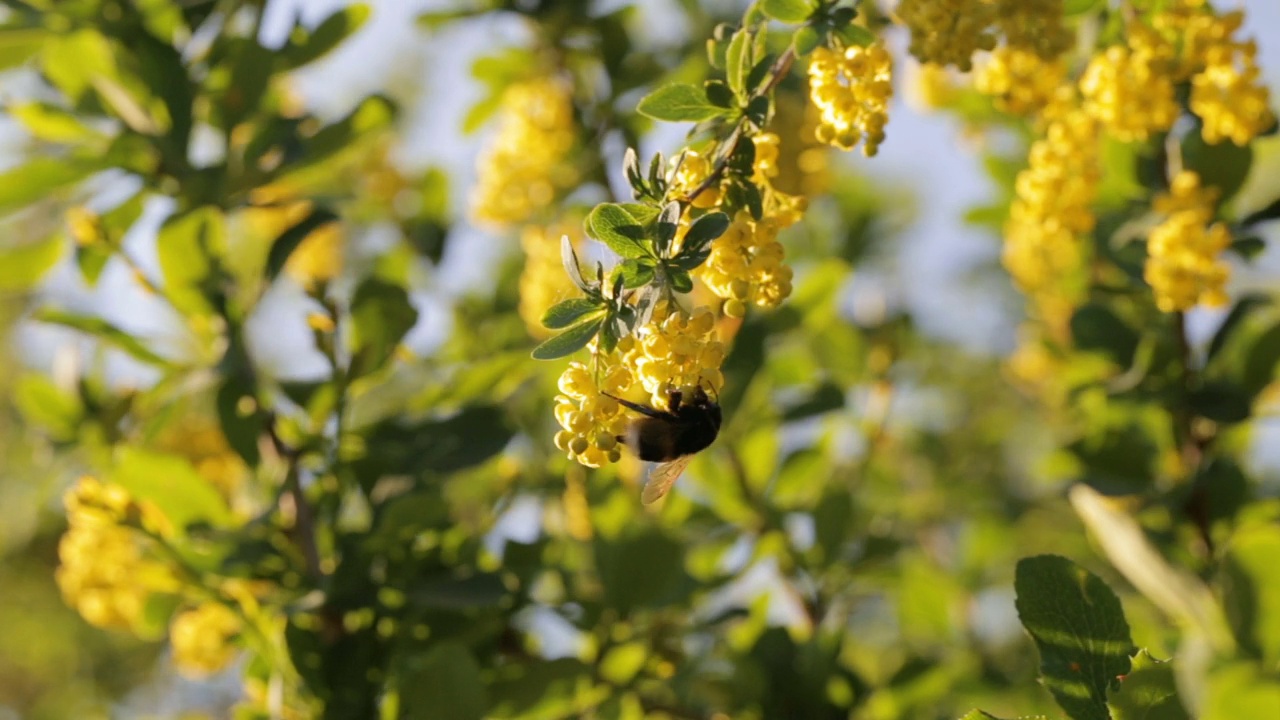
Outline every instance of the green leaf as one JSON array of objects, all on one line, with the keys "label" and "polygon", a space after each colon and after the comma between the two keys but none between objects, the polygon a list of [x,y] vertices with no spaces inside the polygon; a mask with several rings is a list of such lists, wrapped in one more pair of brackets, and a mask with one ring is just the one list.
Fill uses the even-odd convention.
[{"label": "green leaf", "polygon": [[217,525],[231,520],[226,504],[215,488],[197,472],[185,458],[146,451],[135,447],[121,446],[118,450],[118,458],[110,474],[111,479],[129,491],[134,498],[152,502],[178,528],[183,528],[192,523],[202,521]]},{"label": "green leaf", "polygon": [[1211,362],[1232,338],[1236,330],[1241,328],[1243,323],[1255,310],[1268,306],[1271,302],[1268,296],[1255,294],[1247,294],[1238,299],[1214,335],[1207,352],[1207,361]]},{"label": "green leaf", "polygon": [[596,334],[603,323],[604,317],[589,320],[543,342],[532,351],[532,358],[540,360],[550,360],[569,355],[586,346]]},{"label": "green leaf", "polygon": [[687,586],[683,560],[683,545],[651,525],[612,539],[596,538],[594,549],[606,605],[625,615],[634,609],[659,607],[681,601],[683,592],[692,589]]},{"label": "green leaf", "polygon": [[57,191],[80,182],[102,168],[97,163],[70,158],[36,157],[28,162],[0,173],[0,214],[8,213],[49,197]]},{"label": "green leaf", "polygon": [[1264,718],[1274,718],[1280,705],[1280,681],[1273,672],[1267,672],[1258,664],[1247,662],[1233,662],[1214,669],[1209,676],[1203,706],[1200,713],[1200,720],[1260,720]]},{"label": "green leaf", "polygon": [[118,73],[115,58],[109,42],[102,33],[91,29],[81,29],[65,34],[50,34],[41,49],[41,66],[45,77],[73,103],[79,103],[86,94],[93,89],[94,78],[115,78]]},{"label": "green leaf", "polygon": [[255,395],[255,388],[252,377],[245,372],[228,376],[217,389],[215,402],[221,429],[228,444],[249,466],[256,466],[260,460],[259,442],[266,432],[270,419],[262,409]]},{"label": "green leaf", "polygon": [[745,100],[747,94],[746,79],[752,64],[750,54],[751,32],[744,26],[736,31],[730,40],[726,52],[726,70],[728,83],[734,92]]},{"label": "green leaf", "polygon": [[0,71],[7,70],[23,63],[39,52],[49,37],[48,31],[40,26],[29,28],[8,28],[0,29]]},{"label": "green leaf", "polygon": [[451,415],[410,422],[398,417],[361,427],[361,432],[366,439],[367,453],[348,464],[360,486],[368,490],[383,476],[401,476],[434,478],[476,466],[499,454],[514,435],[503,409],[491,404],[467,406]]},{"label": "green leaf", "polygon": [[1234,239],[1229,247],[1230,251],[1236,254],[1246,261],[1252,261],[1262,254],[1266,250],[1267,246],[1266,241],[1259,237],[1253,236],[1247,236]]},{"label": "green leaf", "polygon": [[1236,194],[1247,178],[1253,162],[1253,146],[1240,147],[1229,141],[1217,144],[1208,144],[1203,139],[1199,130],[1187,134],[1182,145],[1182,159],[1185,168],[1199,174],[1203,186],[1216,188],[1220,191],[1219,202],[1224,203]]},{"label": "green leaf", "polygon": [[595,684],[593,669],[575,658],[561,658],[556,660],[506,664],[497,668],[490,690],[493,703],[487,716],[495,720],[537,720],[559,718],[582,717],[611,694],[609,686]]},{"label": "green leaf", "polygon": [[1137,333],[1133,330],[1108,307],[1099,303],[1091,303],[1076,311],[1070,322],[1073,339],[1077,348],[1084,351],[1101,352],[1122,367],[1127,367],[1132,364],[1139,340]]},{"label": "green leaf", "polygon": [[68,327],[93,336],[123,351],[141,362],[162,367],[169,365],[169,361],[152,351],[138,338],[101,318],[77,314],[51,308],[44,308],[34,315],[35,320]]},{"label": "green leaf", "polygon": [[1112,720],[1192,720],[1178,699],[1173,663],[1154,660],[1146,649],[1141,649],[1132,659],[1131,668],[1120,683],[1119,690],[1109,694],[1108,705]]},{"label": "green leaf", "polygon": [[684,238],[682,246],[682,254],[699,250],[724,234],[730,225],[730,220],[727,214],[720,212],[713,212],[699,218],[691,225]]},{"label": "green leaf", "polygon": [[599,303],[587,298],[572,298],[558,303],[547,310],[542,317],[541,322],[543,326],[549,329],[559,329],[568,327],[575,324],[585,316],[591,313],[600,311],[604,309]]},{"label": "green leaf", "polygon": [[47,142],[63,144],[74,144],[103,140],[105,136],[83,124],[76,115],[52,104],[41,102],[27,102],[8,106],[6,110],[16,120],[35,138]]},{"label": "green leaf", "polygon": [[1276,365],[1280,362],[1280,323],[1277,323],[1257,337],[1248,351],[1242,377],[1243,390],[1251,397],[1256,396],[1274,377]]},{"label": "green leaf", "polygon": [[1280,557],[1280,527],[1260,524],[1242,529],[1233,536],[1223,564],[1223,601],[1229,623],[1237,640],[1242,648],[1268,666],[1275,667],[1280,661],[1280,578],[1275,571],[1276,558]]},{"label": "green leaf", "polygon": [[404,288],[375,277],[370,277],[361,283],[354,293],[351,306],[353,353],[350,371],[353,378],[364,376],[380,370],[392,356],[400,342],[416,323],[419,316]]},{"label": "green leaf", "polygon": [[1188,401],[1197,414],[1219,423],[1232,423],[1243,422],[1249,418],[1251,410],[1251,398],[1238,386],[1231,383],[1210,381],[1192,391]]},{"label": "green leaf", "polygon": [[281,50],[286,69],[295,69],[319,59],[328,53],[361,28],[370,16],[370,7],[364,3],[354,3],[331,14],[306,36],[304,41],[291,43]]},{"label": "green leaf", "polygon": [[646,239],[645,231],[625,209],[617,204],[603,203],[595,207],[587,217],[586,226],[591,235],[605,244],[612,250],[623,258],[637,258],[652,257],[652,251]]},{"label": "green leaf", "polygon": [[1250,213],[1240,220],[1240,225],[1246,229],[1254,225],[1271,220],[1280,219],[1280,197],[1264,207]]},{"label": "green leaf", "polygon": [[824,38],[821,32],[811,25],[804,25],[797,30],[793,35],[792,40],[792,45],[797,56],[801,58],[805,57],[822,44]]},{"label": "green leaf", "polygon": [[668,275],[671,286],[676,292],[683,293],[691,292],[693,288],[693,282],[691,277],[688,272],[676,270],[669,271]]},{"label": "green leaf", "polygon": [[427,720],[437,718],[456,718],[460,720],[479,720],[485,716],[488,702],[479,664],[467,646],[455,641],[447,641],[433,645],[426,653],[404,653],[397,657],[403,658],[396,676],[400,699],[400,718],[407,720]]},{"label": "green leaf", "polygon": [[836,33],[845,45],[853,46],[868,47],[875,43],[878,39],[877,35],[872,31],[867,28],[860,25],[850,24],[837,30]]},{"label": "green leaf", "polygon": [[571,280],[581,290],[589,295],[598,293],[595,287],[582,276],[580,265],[572,243],[568,235],[563,235],[561,239],[561,252],[562,264]]},{"label": "green leaf", "polygon": [[266,277],[269,282],[277,278],[284,268],[289,258],[297,248],[313,231],[338,220],[338,216],[326,208],[316,207],[305,218],[286,230],[272,242],[265,268]]},{"label": "green leaf", "polygon": [[841,387],[831,382],[827,382],[820,385],[800,402],[787,408],[782,415],[783,420],[788,422],[804,419],[843,408],[845,404],[845,394]]},{"label": "green leaf", "polygon": [[1016,604],[1020,620],[1035,642],[1041,657],[1041,678],[1058,703],[1073,720],[1109,720],[1106,702],[1108,689],[1131,667],[1129,657],[1134,648],[1119,599],[1101,579],[1062,556],[1043,555],[1019,560],[1015,578]]},{"label": "green leaf", "polygon": [[622,289],[634,289],[648,284],[653,281],[655,274],[655,266],[628,258],[614,268],[614,276],[622,281]]},{"label": "green leaf", "polygon": [[27,291],[37,286],[62,257],[66,248],[66,239],[59,234],[54,234],[35,242],[18,244],[0,249],[0,291]]},{"label": "green leaf", "polygon": [[75,438],[85,411],[79,398],[57,387],[49,377],[35,373],[26,373],[18,379],[14,388],[14,404],[25,422],[41,430],[57,441],[69,441]]},{"label": "green leaf", "polygon": [[178,309],[188,313],[203,313],[210,308],[208,280],[213,276],[215,264],[226,253],[226,231],[224,218],[220,210],[212,206],[205,206],[184,214],[172,216],[162,226],[157,237],[157,252],[167,295]]},{"label": "green leaf", "polygon": [[797,24],[804,22],[811,16],[815,9],[815,3],[811,0],[761,0],[759,7],[767,16],[784,23]]},{"label": "green leaf", "polygon": [[642,99],[637,106],[637,111],[653,119],[675,122],[686,121],[702,121],[723,115],[727,112],[726,108],[717,106],[709,100],[704,89],[690,84],[670,84],[659,88]]}]

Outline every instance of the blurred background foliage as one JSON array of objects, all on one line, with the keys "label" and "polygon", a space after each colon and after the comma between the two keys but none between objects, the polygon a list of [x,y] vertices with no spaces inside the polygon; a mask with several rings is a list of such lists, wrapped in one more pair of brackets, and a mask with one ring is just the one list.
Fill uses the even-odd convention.
[{"label": "blurred background foliage", "polygon": [[[778,86],[779,188],[810,198],[808,217],[782,236],[796,289],[782,308],[728,320],[723,431],[655,512],[637,502],[644,468],[632,459],[600,471],[568,463],[552,444],[558,364],[531,361],[541,310],[572,292],[558,261],[560,234],[579,236],[584,210],[617,192],[625,147],[675,152],[681,140],[633,110],[655,84],[707,78],[706,38],[743,11],[738,3],[491,2],[422,12],[421,43],[459,42],[471,26],[495,38],[470,68],[480,94],[432,144],[492,139],[513,106],[509,89],[553,75],[566,87],[570,139],[546,188],[516,173],[493,193],[521,201],[484,219],[485,157],[515,172],[532,146],[482,156],[477,202],[469,171],[404,161],[408,133],[458,100],[402,69],[375,95],[314,104],[296,88],[380,8],[337,4],[320,13],[262,0],[5,0],[0,46],[5,102],[5,168],[0,174],[0,324],[5,332],[0,435],[0,718],[174,717],[653,718],[958,718],[974,706],[1000,717],[1059,714],[1056,679],[1097,658],[1052,648],[1093,619],[1122,625],[1120,675],[1133,648],[1192,657],[1178,680],[1207,718],[1260,718],[1280,706],[1280,536],[1277,474],[1258,459],[1255,431],[1273,411],[1280,324],[1267,292],[1239,294],[1226,322],[1189,339],[1151,306],[1134,244],[1118,249],[1114,267],[1140,268],[1075,312],[1060,352],[1004,359],[1012,343],[982,351],[923,329],[895,286],[916,282],[896,246],[930,201],[930,185],[867,178],[867,160],[835,161],[806,138],[806,86],[797,74]],[[977,146],[993,179],[995,202],[968,215],[995,240],[1025,153],[1026,127],[1000,120],[988,101],[964,94],[948,104],[971,133],[994,128],[997,139]],[[1274,136],[1247,149],[1197,147],[1216,186],[1239,188],[1239,216],[1266,208],[1280,179]],[[1133,219],[1133,198],[1148,194],[1140,146],[1120,146],[1106,156],[1109,229]],[[1011,340],[1020,304],[993,251],[965,280],[995,297]],[[1036,601],[1076,593],[1100,605],[1080,621],[1036,626]],[[1179,338],[1204,362],[1195,388],[1175,377]],[[1156,578],[1145,583],[1124,562],[1150,550]],[[1112,697],[1112,717],[1188,717],[1181,707],[1134,715]],[[1072,565],[1018,563],[1038,554],[1061,555],[1097,574],[1087,579]],[[1191,475],[1178,468],[1184,430],[1197,438]],[[1239,250],[1265,253],[1269,214]],[[1159,666],[1144,671],[1157,692],[1175,684]],[[120,497],[78,478],[86,475],[128,492]]]}]

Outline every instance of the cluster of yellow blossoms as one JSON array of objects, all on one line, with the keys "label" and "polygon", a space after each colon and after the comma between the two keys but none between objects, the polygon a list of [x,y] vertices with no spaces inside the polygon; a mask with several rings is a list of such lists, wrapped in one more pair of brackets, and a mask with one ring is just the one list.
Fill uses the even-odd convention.
[{"label": "cluster of yellow blossoms", "polygon": [[[758,222],[746,211],[738,211],[725,233],[712,242],[710,256],[695,272],[713,293],[725,301],[723,311],[729,317],[744,317],[747,302],[763,308],[777,307],[792,291],[793,270],[784,264],[785,250],[777,238],[778,231],[799,221],[807,205],[804,198],[783,193],[773,188],[771,180],[779,173],[779,137],[772,133],[762,133],[753,137],[755,153],[752,181],[762,189],[764,214]],[[675,182],[696,185],[709,169],[699,156],[690,164],[685,162],[676,177]],[[714,207],[720,199],[720,192],[716,188],[697,197],[711,195],[718,201],[695,206]],[[689,174],[684,175],[686,166],[690,167]]]},{"label": "cluster of yellow blossoms", "polygon": [[477,182],[472,199],[473,213],[477,220],[498,224],[517,224],[531,219],[538,211],[551,205],[558,193],[573,186],[578,177],[572,165],[564,161],[575,145],[576,135],[571,87],[553,77],[543,77],[510,85],[503,94],[500,126],[492,143],[480,159]]},{"label": "cluster of yellow blossoms", "polygon": [[1041,112],[1054,98],[1067,79],[1068,70],[1065,60],[1061,58],[1046,60],[1035,52],[1011,46],[1002,46],[992,52],[976,72],[974,78],[974,87],[979,92],[993,97],[997,107],[1004,112],[1019,115],[1031,115]]},{"label": "cluster of yellow blossoms", "polygon": [[179,584],[166,565],[150,556],[149,541],[136,527],[146,527],[157,533],[167,529],[167,520],[153,506],[135,501],[123,488],[85,476],[64,497],[69,527],[61,539],[58,550],[60,562],[55,579],[67,604],[76,609],[86,621],[98,627],[143,632],[145,607],[154,594],[175,591]]},{"label": "cluster of yellow blossoms", "polygon": [[865,156],[874,156],[884,139],[887,120],[887,106],[892,93],[890,53],[880,41],[866,47],[852,46],[836,51],[823,47],[814,50],[808,70],[811,100],[820,111],[820,123],[816,131],[817,140],[849,151],[861,142]]},{"label": "cluster of yellow blossoms", "polygon": [[561,238],[567,234],[576,247],[580,240],[581,224],[571,222],[560,222],[548,226],[534,225],[525,227],[521,234],[521,246],[526,258],[518,281],[518,311],[530,335],[540,338],[548,336],[548,332],[541,322],[541,318],[550,307],[574,293],[576,288],[565,273],[561,257]]},{"label": "cluster of yellow blossoms", "polygon": [[978,51],[994,51],[1002,35],[1008,47],[1033,54],[1045,60],[1054,59],[1069,49],[1073,41],[1072,33],[1062,22],[1063,0],[902,0],[896,11],[899,19],[911,31],[910,53],[923,63],[954,67],[966,73],[972,68],[974,56]]},{"label": "cluster of yellow blossoms", "polygon": [[217,602],[203,602],[193,608],[178,613],[170,623],[170,641],[175,665],[186,675],[196,677],[212,674],[225,668],[236,656],[237,648],[233,641],[241,631],[242,623],[236,613],[225,605]]},{"label": "cluster of yellow blossoms", "polygon": [[991,26],[995,16],[995,6],[986,0],[902,0],[896,11],[899,18],[911,33],[910,53],[923,62],[940,65],[953,65],[965,73],[971,69],[973,56],[978,50],[993,50],[998,42]]},{"label": "cluster of yellow blossoms", "polygon": [[1114,46],[1092,60],[1080,82],[1088,108],[1118,140],[1143,140],[1152,133],[1170,129],[1179,113],[1175,97],[1175,84],[1190,80],[1191,88],[1189,107],[1203,121],[1202,136],[1207,143],[1231,142],[1243,146],[1276,122],[1269,108],[1269,90],[1262,83],[1256,61],[1256,43],[1233,39],[1244,22],[1241,10],[1219,16],[1201,0],[1180,0],[1167,10],[1152,17],[1150,25],[1134,19],[1127,29],[1128,45]]},{"label": "cluster of yellow blossoms", "polygon": [[1213,188],[1202,188],[1198,174],[1183,170],[1173,179],[1169,192],[1156,198],[1154,208],[1165,219],[1149,233],[1147,262],[1144,271],[1144,278],[1152,287],[1158,307],[1165,312],[1184,311],[1199,303],[1216,306],[1225,305],[1229,300],[1223,289],[1231,268],[1219,256],[1230,246],[1232,238],[1227,226],[1221,222],[1213,223],[1218,192]]},{"label": "cluster of yellow blossoms", "polygon": [[1091,60],[1079,81],[1085,110],[1104,125],[1112,136],[1122,141],[1139,141],[1147,139],[1152,133],[1164,131],[1172,127],[1179,114],[1173,76],[1169,73],[1170,47],[1155,31],[1140,23],[1134,23],[1129,29],[1129,44],[1113,46]]},{"label": "cluster of yellow blossoms", "polygon": [[1015,182],[1016,197],[1012,204],[1005,230],[1004,263],[1018,285],[1037,305],[1043,319],[1053,325],[1065,322],[1081,289],[1087,249],[1083,236],[1094,228],[1095,218],[1091,208],[1100,178],[1097,122],[1085,112],[1064,103],[1047,122],[1044,136],[1032,145],[1029,154],[1029,167],[1020,173]]},{"label": "cluster of yellow blossoms", "polygon": [[555,416],[563,429],[555,437],[555,445],[574,460],[591,468],[618,461],[622,455],[617,440],[625,435],[630,413],[614,397],[625,397],[664,410],[672,389],[690,392],[700,386],[718,392],[724,383],[720,368],[725,356],[725,347],[716,337],[714,313],[701,307],[691,317],[680,310],[655,313],[654,319],[630,336],[621,339],[614,350],[607,354],[597,352],[593,343],[593,366],[580,362],[571,362],[559,379],[560,394],[556,398]]},{"label": "cluster of yellow blossoms", "polygon": [[[69,527],[58,545],[60,563],[54,577],[65,600],[89,623],[102,628],[124,630],[145,637],[156,631],[147,617],[147,607],[156,597],[180,595],[183,585],[172,567],[155,554],[156,541],[172,534],[171,522],[152,504],[134,499],[124,488],[86,475],[64,495]],[[205,602],[174,617],[169,627],[175,665],[185,674],[196,676],[214,672],[226,666],[237,653],[232,641],[242,626],[235,613],[220,603]]]}]

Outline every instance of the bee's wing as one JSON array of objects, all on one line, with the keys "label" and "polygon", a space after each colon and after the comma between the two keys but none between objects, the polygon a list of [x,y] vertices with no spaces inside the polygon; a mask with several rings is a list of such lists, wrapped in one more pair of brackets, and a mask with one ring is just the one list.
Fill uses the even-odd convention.
[{"label": "bee's wing", "polygon": [[647,505],[655,502],[666,494],[683,472],[694,456],[691,454],[678,457],[668,462],[656,466],[650,473],[642,492],[641,499],[642,503]]}]

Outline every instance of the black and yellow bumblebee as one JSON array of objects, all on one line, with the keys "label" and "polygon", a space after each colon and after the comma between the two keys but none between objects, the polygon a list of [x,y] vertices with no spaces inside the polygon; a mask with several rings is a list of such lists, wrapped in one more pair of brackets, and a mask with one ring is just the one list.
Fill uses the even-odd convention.
[{"label": "black and yellow bumblebee", "polygon": [[682,391],[674,389],[668,392],[667,411],[611,396],[624,406],[642,415],[632,421],[626,434],[616,438],[632,449],[640,459],[660,464],[650,472],[640,498],[644,504],[652,504],[667,493],[696,454],[711,445],[717,437],[722,421],[721,406],[709,397],[702,387],[698,387],[688,399]]}]

